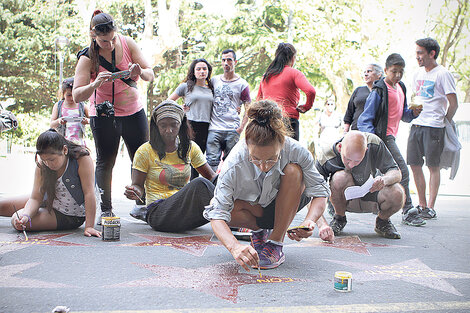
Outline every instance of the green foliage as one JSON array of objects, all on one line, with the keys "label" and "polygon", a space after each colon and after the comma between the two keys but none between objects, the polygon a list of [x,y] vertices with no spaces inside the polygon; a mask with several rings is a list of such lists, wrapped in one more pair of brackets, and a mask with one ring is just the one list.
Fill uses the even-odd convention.
[{"label": "green foliage", "polygon": [[59,34],[58,25],[62,16],[70,22],[73,20],[74,12],[73,6],[68,2],[61,2],[60,6],[53,2],[45,1],[31,1],[12,0],[3,2],[0,7],[0,40],[2,44],[0,48],[0,87],[0,99],[16,98],[16,105],[12,108],[16,111],[22,111],[26,112],[39,111],[44,107],[49,107],[59,84],[54,70],[59,67],[56,58],[54,40]]}]

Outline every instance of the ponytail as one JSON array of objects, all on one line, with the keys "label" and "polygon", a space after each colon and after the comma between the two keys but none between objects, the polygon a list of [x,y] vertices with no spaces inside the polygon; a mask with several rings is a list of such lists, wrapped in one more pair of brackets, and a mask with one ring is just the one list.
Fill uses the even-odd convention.
[{"label": "ponytail", "polygon": [[264,75],[262,80],[267,83],[271,77],[281,73],[286,65],[287,65],[292,61],[296,54],[296,49],[292,44],[288,43],[280,43],[277,48],[274,59],[268,67]]}]

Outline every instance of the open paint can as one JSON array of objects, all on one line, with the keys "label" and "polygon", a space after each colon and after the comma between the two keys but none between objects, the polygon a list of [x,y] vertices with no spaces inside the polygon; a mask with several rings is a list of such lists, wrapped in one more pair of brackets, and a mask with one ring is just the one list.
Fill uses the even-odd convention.
[{"label": "open paint can", "polygon": [[336,291],[345,292],[350,292],[352,289],[352,275],[350,272],[346,272],[338,271],[339,272],[335,272],[334,283],[334,288]]},{"label": "open paint can", "polygon": [[102,228],[102,240],[107,241],[119,241],[120,239],[120,228],[121,226],[119,217],[102,217],[102,222],[101,220]]}]

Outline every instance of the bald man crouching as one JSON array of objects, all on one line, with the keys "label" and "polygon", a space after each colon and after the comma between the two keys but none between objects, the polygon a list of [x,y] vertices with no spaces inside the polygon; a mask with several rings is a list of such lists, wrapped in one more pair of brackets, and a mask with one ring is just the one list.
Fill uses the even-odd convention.
[{"label": "bald man crouching", "polygon": [[[400,184],[401,178],[401,171],[381,139],[374,134],[357,131],[350,131],[339,141],[324,149],[320,154],[316,164],[318,170],[330,184],[331,194],[330,200],[335,210],[334,219],[329,223],[335,235],[339,235],[347,224],[346,211],[360,213],[378,212],[375,229],[378,234],[386,238],[395,239],[401,239],[400,235],[390,220],[391,216],[402,209],[404,202],[404,190]],[[362,186],[369,178],[371,174],[374,178],[374,182],[368,193],[361,198],[346,200],[344,191],[349,186]]]}]

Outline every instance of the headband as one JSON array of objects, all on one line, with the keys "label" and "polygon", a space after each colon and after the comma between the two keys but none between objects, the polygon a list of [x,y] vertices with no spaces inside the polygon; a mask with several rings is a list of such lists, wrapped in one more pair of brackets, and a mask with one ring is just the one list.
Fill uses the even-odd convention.
[{"label": "headband", "polygon": [[183,119],[184,115],[184,113],[183,108],[174,101],[172,100],[165,100],[153,110],[152,117],[152,118],[155,122],[156,123],[162,119],[167,117],[172,118],[180,122],[181,123]]}]

